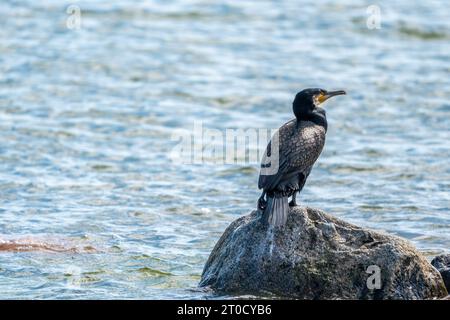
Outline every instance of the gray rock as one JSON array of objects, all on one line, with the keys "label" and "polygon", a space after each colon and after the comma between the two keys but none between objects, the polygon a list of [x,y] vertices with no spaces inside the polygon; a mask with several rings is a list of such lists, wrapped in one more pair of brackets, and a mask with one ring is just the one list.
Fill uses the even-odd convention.
[{"label": "gray rock", "polygon": [[450,292],[450,254],[444,254],[434,258],[431,263],[440,273],[444,281],[446,287],[448,292]]},{"label": "gray rock", "polygon": [[[233,222],[226,230],[214,248],[204,268],[200,283],[200,287],[209,287],[217,292],[243,294],[275,294],[280,296],[304,299],[425,299],[446,297],[447,291],[439,272],[407,242],[397,237],[376,232],[353,225],[315,209],[296,207],[290,209],[288,220],[284,227],[270,228],[259,222],[260,212],[256,211]],[[380,274],[379,290],[375,277]]]}]

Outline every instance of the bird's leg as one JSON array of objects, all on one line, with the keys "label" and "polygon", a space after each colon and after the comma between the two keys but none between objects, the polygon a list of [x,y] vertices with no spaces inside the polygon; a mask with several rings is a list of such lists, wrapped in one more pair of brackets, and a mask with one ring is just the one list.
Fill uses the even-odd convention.
[{"label": "bird's leg", "polygon": [[295,191],[292,196],[292,198],[290,202],[289,201],[289,206],[294,207],[292,206],[297,206],[296,198],[297,192],[298,191]]},{"label": "bird's leg", "polygon": [[257,205],[258,209],[263,210],[265,210],[267,203],[268,202],[264,199],[266,192],[267,191],[263,191],[259,199],[258,198],[258,202]]}]

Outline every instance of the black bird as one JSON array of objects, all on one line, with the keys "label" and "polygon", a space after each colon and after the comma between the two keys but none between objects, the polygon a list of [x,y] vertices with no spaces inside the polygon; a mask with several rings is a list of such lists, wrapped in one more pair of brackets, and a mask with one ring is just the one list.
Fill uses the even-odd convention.
[{"label": "black bird", "polygon": [[[322,103],[333,96],[346,94],[344,90],[328,91],[317,88],[309,88],[297,93],[293,102],[293,111],[296,118],[284,124],[272,138],[267,147],[262,160],[258,186],[263,191],[258,201],[258,209],[263,211],[262,219],[269,224],[275,226],[284,225],[287,219],[288,206],[296,206],[296,194],[301,191],[308,177],[315,162],[318,158],[324,146],[327,129],[327,122],[325,110],[318,106]],[[288,204],[288,198],[292,195],[292,200]]]}]

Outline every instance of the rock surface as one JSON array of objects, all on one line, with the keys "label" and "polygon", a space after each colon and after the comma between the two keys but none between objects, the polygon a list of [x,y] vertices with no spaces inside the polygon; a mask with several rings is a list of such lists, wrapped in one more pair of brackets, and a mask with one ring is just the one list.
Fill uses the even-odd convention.
[{"label": "rock surface", "polygon": [[450,292],[450,254],[444,254],[434,258],[431,263],[440,273],[444,281],[446,287],[448,292]]},{"label": "rock surface", "polygon": [[[200,286],[209,287],[218,292],[242,294],[275,294],[280,296],[304,299],[421,299],[442,298],[448,295],[441,276],[437,270],[407,242],[399,238],[355,226],[316,209],[297,207],[290,209],[288,220],[284,227],[272,229],[260,223],[260,212],[256,211],[233,222],[226,230],[214,248],[203,270]],[[380,282],[376,281],[378,273]]]}]

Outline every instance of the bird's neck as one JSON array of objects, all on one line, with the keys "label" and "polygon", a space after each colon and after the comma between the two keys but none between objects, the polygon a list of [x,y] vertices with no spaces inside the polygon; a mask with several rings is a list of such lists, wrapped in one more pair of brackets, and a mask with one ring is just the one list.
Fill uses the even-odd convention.
[{"label": "bird's neck", "polygon": [[317,108],[314,111],[308,114],[302,115],[301,117],[297,117],[297,122],[304,121],[310,121],[316,124],[317,125],[322,126],[327,132],[328,125],[326,117],[325,110]]}]

